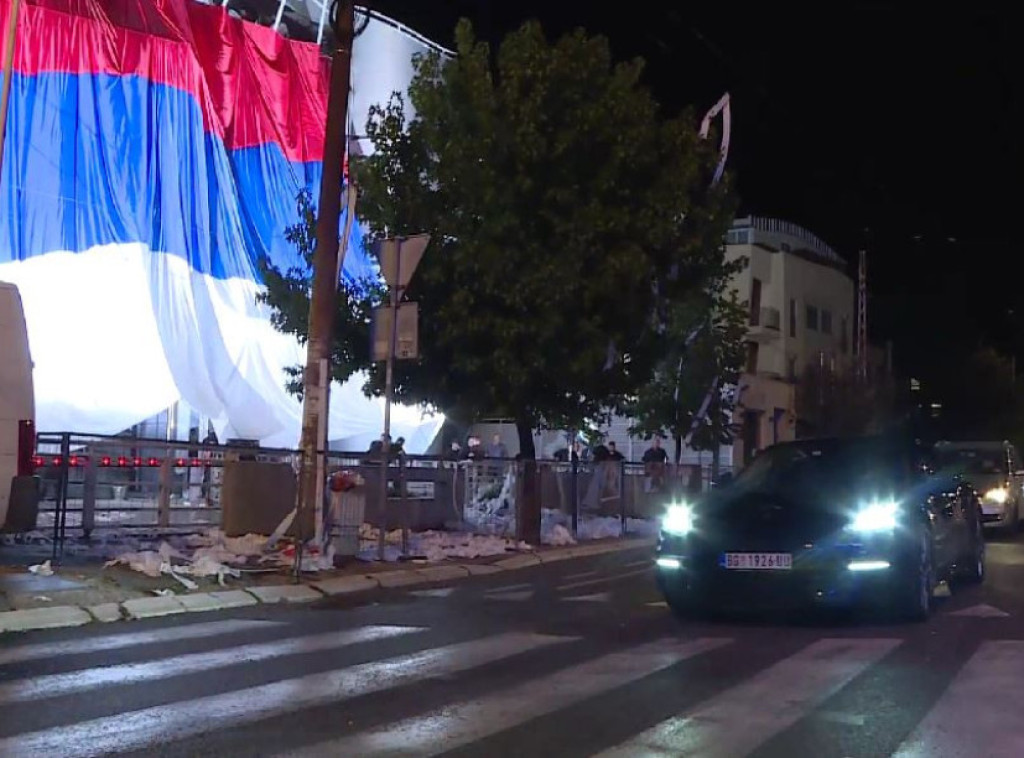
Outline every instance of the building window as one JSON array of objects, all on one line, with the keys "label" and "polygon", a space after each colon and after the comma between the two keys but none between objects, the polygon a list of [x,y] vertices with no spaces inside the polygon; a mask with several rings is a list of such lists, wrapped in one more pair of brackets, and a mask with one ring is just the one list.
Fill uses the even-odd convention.
[{"label": "building window", "polygon": [[726,233],[726,243],[730,245],[749,244],[750,240],[750,229],[733,229]]},{"label": "building window", "polygon": [[810,330],[817,331],[818,329],[818,319],[819,315],[818,310],[815,306],[807,305],[805,314],[806,328]]},{"label": "building window", "polygon": [[751,326],[758,326],[760,323],[760,314],[762,287],[762,282],[757,277],[752,278],[749,320]]},{"label": "building window", "polygon": [[754,374],[757,372],[759,344],[756,342],[751,341],[747,343],[746,372],[750,374]]},{"label": "building window", "polygon": [[845,356],[848,352],[849,347],[848,324],[847,317],[841,317],[840,352]]},{"label": "building window", "polygon": [[820,316],[821,333],[828,335],[832,335],[832,313],[828,310],[822,309]]},{"label": "building window", "polygon": [[795,299],[790,299],[789,304],[789,337],[796,337],[797,331],[797,304]]}]

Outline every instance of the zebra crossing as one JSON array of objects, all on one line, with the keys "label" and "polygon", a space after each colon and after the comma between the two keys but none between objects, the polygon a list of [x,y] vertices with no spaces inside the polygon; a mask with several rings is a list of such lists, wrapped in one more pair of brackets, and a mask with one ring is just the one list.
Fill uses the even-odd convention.
[{"label": "zebra crossing", "polygon": [[[741,630],[725,633],[666,634],[617,644],[544,631],[496,629],[462,637],[427,625],[380,623],[327,631],[302,629],[292,622],[239,618],[83,637],[61,642],[6,644],[0,648],[0,756],[83,758],[124,754],[195,755],[198,741],[220,738],[215,754],[280,758],[438,756],[454,750],[461,755],[498,755],[494,745],[514,733],[584,707],[593,725],[615,720],[606,743],[585,751],[594,758],[693,756],[727,758],[758,754],[771,741],[809,719],[827,717],[849,729],[872,729],[873,713],[849,714],[832,709],[844,691],[868,672],[884,669],[895,652],[912,643],[898,636],[843,636],[841,631],[800,640],[765,654],[737,676],[722,676],[722,664],[758,641]],[[949,681],[912,728],[883,744],[899,744],[885,753],[899,758],[1024,755],[1024,734],[1016,728],[1024,686],[1024,640],[981,640],[963,653]],[[279,719],[300,719],[319,708],[334,714],[361,714],[358,720],[323,716],[310,731],[260,728]],[[543,738],[544,729],[532,729],[534,740]],[[893,674],[913,675],[903,664]],[[83,712],[67,704],[89,703]],[[867,745],[859,755],[878,755]],[[248,741],[246,729],[260,730]]]}]

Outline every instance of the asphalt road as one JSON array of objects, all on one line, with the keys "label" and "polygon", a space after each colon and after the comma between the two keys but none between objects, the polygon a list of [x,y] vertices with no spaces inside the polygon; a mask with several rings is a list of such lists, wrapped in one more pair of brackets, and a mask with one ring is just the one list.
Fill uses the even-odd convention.
[{"label": "asphalt road", "polygon": [[0,758],[80,758],[104,755],[197,757],[266,756],[270,758],[408,756],[672,756],[785,758],[832,757],[974,758],[1024,756],[1020,715],[1024,688],[1024,539],[990,542],[988,580],[980,587],[954,588],[928,623],[904,626],[871,619],[761,619],[676,622],[653,590],[649,552],[635,551],[487,576],[425,590],[380,592],[343,603],[249,610],[0,638]]}]

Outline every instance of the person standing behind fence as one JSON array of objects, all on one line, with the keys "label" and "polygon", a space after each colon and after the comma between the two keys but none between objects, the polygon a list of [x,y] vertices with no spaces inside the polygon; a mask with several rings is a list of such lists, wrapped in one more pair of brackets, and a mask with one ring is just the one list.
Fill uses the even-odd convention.
[{"label": "person standing behind fence", "polygon": [[487,466],[488,471],[488,475],[496,480],[502,481],[505,467],[505,462],[508,457],[508,451],[506,446],[502,441],[500,434],[494,434],[491,443],[486,447],[485,454],[486,458],[496,461]]},{"label": "person standing behind fence", "polygon": [[654,437],[651,447],[646,450],[642,459],[645,469],[645,474],[648,479],[648,492],[660,492],[663,488],[668,458],[667,452],[661,447],[661,437]]},{"label": "person standing behind fence", "polygon": [[487,446],[486,454],[488,458],[504,460],[508,458],[508,451],[499,434],[494,434],[492,440],[491,444]]}]

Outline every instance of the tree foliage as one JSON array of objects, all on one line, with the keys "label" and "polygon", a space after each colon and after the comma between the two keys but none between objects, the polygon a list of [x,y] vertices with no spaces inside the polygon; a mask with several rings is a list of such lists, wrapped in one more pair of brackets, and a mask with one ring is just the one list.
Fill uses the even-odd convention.
[{"label": "tree foliage", "polygon": [[711,145],[699,139],[692,113],[666,119],[640,80],[641,62],[614,65],[606,40],[576,32],[550,45],[535,22],[506,37],[495,58],[464,21],[456,31],[458,58],[447,61],[435,53],[419,58],[409,96],[410,111],[399,95],[372,111],[367,131],[375,152],[353,165],[360,190],[360,213],[376,236],[429,232],[433,239],[407,294],[421,309],[421,359],[398,366],[397,395],[408,403],[430,402],[467,421],[484,414],[516,419],[524,454],[532,455],[530,430],[544,424],[575,428],[620,406],[645,383],[659,363],[668,335],[659,326],[676,303],[703,289],[720,268],[722,219],[732,212],[727,184],[708,191],[715,160]]},{"label": "tree foliage", "polygon": [[855,366],[833,369],[830,365],[812,362],[805,367],[796,388],[796,408],[800,435],[821,437],[838,436],[855,436],[880,431],[893,421],[895,396],[892,380],[882,367],[874,367],[864,381],[856,376]]},{"label": "tree foliage", "polygon": [[[627,410],[634,421],[631,432],[635,434],[668,436],[675,441],[675,462],[679,463],[684,440],[692,433],[689,444],[693,449],[706,450],[731,442],[733,430],[729,406],[721,401],[723,389],[737,383],[744,362],[744,340],[747,329],[747,311],[738,301],[735,291],[724,288],[724,281],[711,284],[719,290],[673,304],[668,321],[668,347],[649,382],[645,384]],[[727,266],[722,271],[728,275],[736,266]]]},{"label": "tree foliage", "polygon": [[[257,297],[258,301],[271,305],[271,322],[278,331],[296,336],[303,345],[308,337],[309,314],[313,256],[316,242],[316,216],[310,193],[304,189],[296,199],[298,221],[284,232],[287,241],[293,245],[303,264],[282,269],[265,260],[262,269],[265,288]],[[332,379],[343,382],[370,365],[370,321],[373,307],[383,301],[385,292],[378,282],[371,280],[346,281],[339,282],[339,293],[333,329],[332,355],[330,361]],[[299,396],[302,392],[302,366],[286,368],[289,377],[288,390]]]},{"label": "tree foliage", "polygon": [[1015,367],[1011,358],[991,347],[978,347],[965,361],[957,362],[956,366],[939,378],[934,388],[934,399],[942,404],[937,426],[943,437],[954,439],[1008,440],[1019,441],[1024,439],[1024,405],[1021,400],[1021,387],[1015,376]]}]

